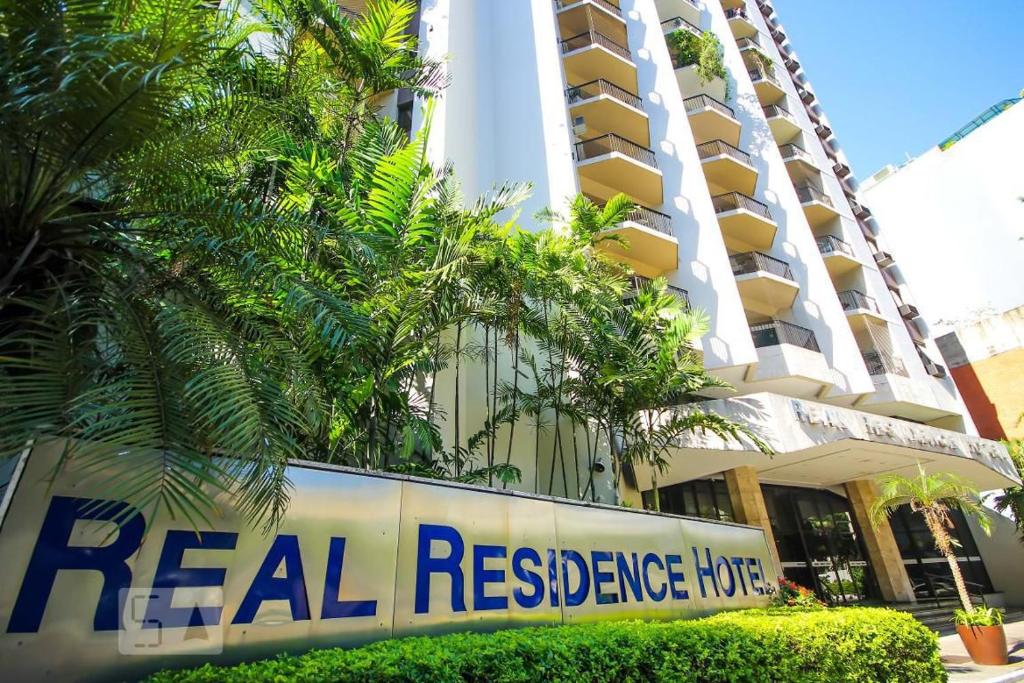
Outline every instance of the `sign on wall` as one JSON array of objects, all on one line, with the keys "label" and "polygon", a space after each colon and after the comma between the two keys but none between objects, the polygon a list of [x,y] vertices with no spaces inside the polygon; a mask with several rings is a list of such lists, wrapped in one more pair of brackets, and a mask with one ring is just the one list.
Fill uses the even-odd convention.
[{"label": "sign on wall", "polygon": [[[281,526],[266,534],[248,527],[227,505],[213,527],[197,532],[185,522],[160,516],[146,521],[127,506],[99,505],[103,491],[71,469],[51,484],[49,480],[60,444],[39,448],[24,457],[5,493],[0,531],[0,626],[0,657],[7,680],[127,680],[161,668],[232,662],[319,647],[353,646],[389,637],[629,618],[676,619],[724,609],[763,605],[776,577],[761,529],[577,503],[515,493],[304,464],[287,468],[294,489],[291,506]],[[110,519],[126,513],[129,519],[118,527]]]}]

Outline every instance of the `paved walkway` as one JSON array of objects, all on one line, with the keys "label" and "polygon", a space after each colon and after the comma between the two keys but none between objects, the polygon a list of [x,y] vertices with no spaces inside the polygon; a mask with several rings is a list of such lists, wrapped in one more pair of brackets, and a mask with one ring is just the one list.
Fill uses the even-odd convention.
[{"label": "paved walkway", "polygon": [[940,637],[940,649],[943,663],[949,675],[950,683],[986,682],[991,683],[1010,683],[1014,681],[1024,681],[1024,621],[1015,621],[1004,624],[1010,656],[1010,663],[1005,666],[982,666],[973,664],[957,633]]}]

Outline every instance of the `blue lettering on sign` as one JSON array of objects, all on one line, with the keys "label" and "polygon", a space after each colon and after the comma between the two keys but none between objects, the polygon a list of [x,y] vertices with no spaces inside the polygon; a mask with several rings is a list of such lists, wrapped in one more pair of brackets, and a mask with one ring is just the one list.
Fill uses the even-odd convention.
[{"label": "blue lettering on sign", "polygon": [[474,565],[473,574],[474,596],[474,610],[508,609],[508,600],[506,596],[486,596],[486,584],[497,583],[505,583],[505,569],[485,569],[485,559],[505,559],[507,550],[505,546],[493,545],[474,545]]},{"label": "blue lettering on sign", "polygon": [[186,550],[234,550],[237,540],[238,533],[208,531],[204,532],[169,530],[166,534],[153,582],[153,589],[169,589],[153,592],[146,608],[144,627],[183,627],[219,624],[222,610],[221,606],[172,607],[173,593],[175,588],[196,587],[215,587],[224,585],[226,573],[225,568],[182,568],[183,557]]},{"label": "blue lettering on sign", "polygon": [[699,586],[702,597],[707,598],[707,591],[705,587],[704,579],[709,577],[716,596],[720,597],[719,589],[715,574],[715,568],[712,559],[711,551],[708,547],[704,549],[706,560],[706,565],[702,565],[700,556],[696,547],[692,548]]},{"label": "blue lettering on sign", "polygon": [[616,575],[611,571],[602,571],[600,568],[600,563],[605,562],[611,562],[613,557],[611,552],[605,551],[592,551],[591,556],[591,560],[593,568],[593,579],[595,596],[598,604],[610,604],[619,602],[619,596],[614,592],[604,592],[603,586],[614,581]]},{"label": "blue lettering on sign", "polygon": [[[72,497],[54,496],[51,500],[6,629],[10,633],[37,633],[58,572],[65,570],[84,570],[100,572],[104,580],[94,616],[93,627],[96,631],[118,630],[123,606],[120,597],[122,590],[130,587],[133,574],[126,561],[141,545],[145,527],[143,516],[125,503]],[[77,520],[86,520],[121,523],[115,538],[111,543],[98,547],[71,546],[69,542]]]},{"label": "blue lettering on sign", "polygon": [[[583,557],[576,550],[561,550],[564,593],[564,602],[567,607],[579,606],[585,602],[590,590],[590,576],[588,567]],[[570,561],[577,567],[579,576],[579,584],[575,590],[571,589],[569,583],[571,577],[567,567]]]},{"label": "blue lettering on sign", "polygon": [[637,602],[643,602],[643,594],[641,573],[640,573],[637,553],[631,553],[631,572],[630,566],[626,561],[626,557],[624,553],[620,552],[616,552],[616,564],[618,579],[620,586],[620,600],[627,603],[627,586]]},{"label": "blue lettering on sign", "polygon": [[[297,535],[279,535],[269,549],[265,558],[240,605],[232,624],[247,624],[252,623],[262,603],[269,600],[288,600],[293,621],[310,620],[310,615]],[[274,576],[283,562],[286,574],[282,577]]]},{"label": "blue lettering on sign", "polygon": [[513,555],[512,566],[513,573],[519,580],[528,584],[534,589],[528,596],[521,587],[516,587],[513,592],[513,597],[518,605],[525,608],[535,608],[543,601],[544,593],[544,580],[537,572],[528,570],[524,566],[524,562],[528,561],[536,567],[541,567],[541,559],[539,553],[532,548],[524,547],[516,550]]},{"label": "blue lettering on sign", "polygon": [[[473,611],[508,610],[508,572],[516,581],[511,592],[515,605],[529,610],[542,606],[546,596],[551,607],[576,607],[587,603],[592,587],[596,604],[690,600],[682,555],[591,550],[588,557],[571,548],[541,551],[528,547],[477,544],[472,546]],[[51,499],[7,626],[8,633],[38,632],[59,571],[96,571],[104,578],[94,617],[95,631],[118,630],[121,612],[120,591],[131,586],[132,572],[128,562],[141,546],[145,525],[142,515],[128,505],[109,501],[55,496]],[[184,567],[186,552],[234,551],[239,535],[233,532],[176,530],[166,531],[153,580],[154,591],[146,608],[145,624],[164,627],[186,627],[221,623],[223,607],[210,605],[173,607],[173,592],[179,588],[224,587],[229,570],[224,567]],[[265,601],[287,601],[293,622],[312,619],[298,536],[283,534],[275,537],[230,623],[252,624]],[[413,608],[416,614],[430,613],[431,583],[439,574],[447,577],[451,613],[467,612],[465,596],[466,543],[456,527],[424,523],[418,527]],[[713,556],[711,548],[692,546],[694,567],[701,597],[766,594],[765,572],[759,557]],[[347,546],[345,537],[329,537],[320,619],[376,617],[378,601],[370,599],[342,599],[341,588]],[[71,536],[78,520],[119,523],[111,542],[95,547],[71,545]]]},{"label": "blue lettering on sign", "polygon": [[730,558],[731,563],[735,568],[735,575],[739,581],[744,596],[749,595],[747,588],[746,580],[744,577],[744,558],[735,556]]},{"label": "blue lettering on sign", "polygon": [[[727,597],[733,597],[736,591],[736,581],[733,575],[731,567],[726,557],[722,556],[718,556],[715,561],[715,579],[720,586]],[[722,573],[723,567],[728,578],[727,584],[723,578]]]},{"label": "blue lettering on sign", "polygon": [[[431,575],[435,573],[449,574],[451,584],[451,611],[456,612],[466,612],[464,593],[464,578],[461,566],[465,548],[462,538],[453,527],[439,525],[421,524],[419,528],[417,553],[414,612],[418,614],[429,613],[430,585]],[[435,540],[447,543],[450,551],[446,557],[436,558],[431,556],[431,543]]]},{"label": "blue lettering on sign", "polygon": [[664,571],[664,565],[660,557],[653,553],[648,553],[644,558],[642,562],[644,586],[651,599],[656,602],[660,602],[665,599],[668,590],[667,583],[663,582],[661,588],[656,591],[652,588],[650,573],[650,566],[655,565],[660,571]]},{"label": "blue lettering on sign", "polygon": [[327,563],[324,592],[321,611],[321,619],[364,617],[377,615],[377,600],[339,600],[340,586],[343,570],[344,555],[346,546],[346,539],[342,537],[331,537],[330,542]]},{"label": "blue lettering on sign", "polygon": [[682,557],[678,555],[668,555],[666,558],[666,564],[667,576],[672,598],[676,600],[685,600],[689,598],[688,591],[683,588],[678,588],[677,583],[685,582],[685,576],[683,571],[676,572],[673,568],[676,565],[682,565]]}]

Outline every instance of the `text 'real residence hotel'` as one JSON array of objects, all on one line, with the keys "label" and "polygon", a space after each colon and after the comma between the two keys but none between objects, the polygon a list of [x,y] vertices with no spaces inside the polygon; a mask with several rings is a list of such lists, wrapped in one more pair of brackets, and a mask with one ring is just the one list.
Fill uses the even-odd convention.
[{"label": "text 'real residence hotel'", "polygon": [[[644,277],[664,276],[677,293],[710,316],[710,331],[701,339],[705,365],[737,388],[729,397],[708,397],[707,408],[752,424],[777,452],[773,457],[697,436],[675,449],[668,473],[657,477],[662,511],[761,525],[773,538],[783,573],[836,603],[873,599],[902,602],[952,595],[951,574],[916,515],[899,514],[885,527],[873,530],[866,516],[881,474],[914,474],[918,466],[961,474],[983,490],[1003,488],[1017,481],[1004,447],[979,437],[909,296],[908,287],[893,275],[884,230],[856,196],[856,182],[771,2],[747,0],[422,0],[418,20],[421,52],[446,62],[450,83],[435,109],[429,144],[431,158],[452,160],[466,196],[474,197],[505,181],[531,181],[535,190],[522,211],[524,225],[542,207],[562,207],[579,192],[601,202],[622,191],[639,206],[618,229],[631,248],[615,255]],[[1024,551],[1013,536],[1011,521],[997,518],[991,539],[960,522],[961,565],[974,594],[1002,592],[1007,603],[1024,604]],[[715,34],[723,45],[727,78],[703,83],[665,39],[676,31]],[[638,472],[618,495],[633,506],[652,501],[651,473]],[[397,93],[384,112],[415,129],[422,113],[407,94]],[[479,408],[469,390],[460,414],[471,425]],[[533,453],[522,460],[523,482],[533,482]],[[607,498],[615,498],[605,470]],[[357,12],[361,2],[342,2]]]}]

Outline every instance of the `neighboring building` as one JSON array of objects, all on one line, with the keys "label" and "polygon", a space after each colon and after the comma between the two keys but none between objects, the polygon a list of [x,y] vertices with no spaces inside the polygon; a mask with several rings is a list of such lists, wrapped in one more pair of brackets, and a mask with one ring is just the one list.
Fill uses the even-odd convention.
[{"label": "neighboring building", "polygon": [[986,314],[1005,311],[1024,304],[1024,277],[1020,276],[1024,258],[1024,107],[1018,97],[997,103],[929,151],[899,167],[888,166],[860,185],[860,194],[882,224],[888,227],[884,237],[899,261],[899,272],[914,288],[921,311],[934,327],[935,336],[961,323],[969,323]]},{"label": "neighboring building", "polygon": [[[562,208],[579,191],[601,202],[622,191],[640,205],[618,230],[632,245],[628,253],[610,252],[645,277],[661,276],[710,317],[710,332],[701,340],[705,365],[735,386],[738,398],[709,397],[706,407],[749,423],[774,447],[775,456],[695,436],[677,448],[668,471],[657,476],[662,510],[760,525],[773,537],[777,559],[785,574],[838,603],[871,598],[900,601],[953,594],[950,574],[916,516],[902,515],[876,529],[867,520],[879,475],[914,474],[918,465],[958,473],[985,489],[1002,488],[1017,480],[1004,447],[974,436],[974,427],[894,269],[892,256],[879,243],[880,225],[857,199],[851,171],[769,1],[730,0],[427,0],[421,7],[420,44],[429,56],[447,59],[452,82],[435,107],[428,151],[436,161],[451,160],[470,199],[505,181],[530,181],[535,189],[521,216],[545,207]],[[996,572],[961,524],[962,564],[974,591],[1006,590],[1012,601],[1024,603],[1024,554]],[[694,66],[678,62],[664,36],[677,31],[714,33],[723,42],[726,78],[700,83]],[[565,495],[575,495],[580,480],[596,475],[602,500],[640,505],[654,497],[651,472],[628,472],[620,491],[606,462],[571,473]],[[463,372],[460,411],[445,410],[441,434],[452,445],[454,414],[459,416],[463,436],[483,422],[483,401]],[[523,489],[535,482],[534,437],[550,443],[551,433],[517,429],[513,462],[523,470]],[[454,375],[439,375],[436,396],[453,396]],[[551,460],[538,463],[543,473],[555,467]]]},{"label": "neighboring building", "polygon": [[981,436],[991,439],[1024,439],[1024,306],[1020,306],[999,315],[989,316],[975,322],[956,325],[954,331],[937,338],[936,341]]}]

